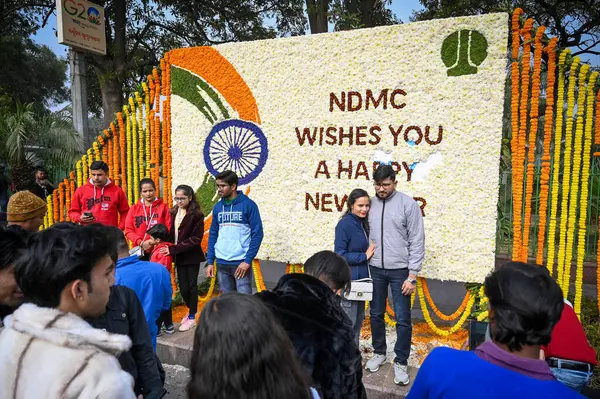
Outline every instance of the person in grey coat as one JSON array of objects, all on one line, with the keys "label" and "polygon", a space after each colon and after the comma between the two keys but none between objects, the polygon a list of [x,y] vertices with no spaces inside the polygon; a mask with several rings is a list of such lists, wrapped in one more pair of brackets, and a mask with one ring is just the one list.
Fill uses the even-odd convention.
[{"label": "person in grey coat", "polygon": [[416,279],[423,263],[425,238],[423,220],[421,209],[414,199],[396,190],[397,184],[395,171],[388,165],[380,165],[374,174],[376,196],[372,198],[369,216],[370,240],[375,242],[376,248],[369,265],[373,282],[373,298],[370,305],[370,315],[374,356],[366,363],[366,369],[375,373],[386,360],[387,347],[384,317],[389,286],[391,287],[396,321],[396,332],[397,338],[394,350],[395,354],[394,365],[394,383],[406,386],[409,382],[407,367],[412,335],[410,296],[416,289]]}]

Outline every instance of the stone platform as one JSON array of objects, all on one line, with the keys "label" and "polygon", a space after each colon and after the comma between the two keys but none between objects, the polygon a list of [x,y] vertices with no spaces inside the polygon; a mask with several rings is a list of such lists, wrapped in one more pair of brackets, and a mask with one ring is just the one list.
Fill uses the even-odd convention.
[{"label": "stone platform", "polygon": [[[157,353],[162,363],[175,366],[182,366],[189,369],[191,359],[195,329],[185,332],[177,332],[172,335],[164,335],[157,338]],[[404,387],[395,385],[393,381],[393,366],[387,363],[380,368],[377,373],[371,373],[364,371],[363,378],[363,382],[367,391],[368,398],[373,399],[390,399],[405,398],[409,390],[411,385]],[[173,384],[167,383],[166,387],[169,392],[166,398],[171,399],[185,398],[182,387],[184,385],[185,373],[181,367],[175,367],[177,370],[177,381]],[[416,375],[417,369],[409,367],[409,371],[412,383]],[[169,376],[171,367],[165,367]]]}]

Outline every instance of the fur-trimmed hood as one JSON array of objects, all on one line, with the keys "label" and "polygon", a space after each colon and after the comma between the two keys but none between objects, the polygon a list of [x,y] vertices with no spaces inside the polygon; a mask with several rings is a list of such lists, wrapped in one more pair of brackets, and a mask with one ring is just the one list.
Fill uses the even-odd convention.
[{"label": "fur-trimmed hood", "polygon": [[115,356],[130,348],[132,341],[126,336],[112,334],[94,328],[76,315],[49,308],[44,308],[31,304],[24,304],[5,320],[5,327],[0,333],[0,398],[15,399],[85,399],[89,398],[106,399],[135,399],[133,388],[133,377],[122,370]]},{"label": "fur-trimmed hood", "polygon": [[5,327],[10,328],[35,338],[43,340],[62,347],[67,347],[75,349],[98,349],[116,356],[128,350],[131,346],[131,340],[125,335],[112,334],[102,330],[95,329],[82,319],[74,314],[62,312],[56,309],[44,308],[31,304],[24,304],[11,315],[5,319]]}]

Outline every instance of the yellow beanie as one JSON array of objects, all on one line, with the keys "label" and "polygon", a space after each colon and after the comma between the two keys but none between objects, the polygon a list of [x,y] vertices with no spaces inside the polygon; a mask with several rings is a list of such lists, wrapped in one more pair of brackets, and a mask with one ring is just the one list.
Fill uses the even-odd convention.
[{"label": "yellow beanie", "polygon": [[46,202],[34,194],[29,191],[20,191],[10,197],[7,208],[7,218],[8,222],[24,222],[38,216],[43,216],[46,214],[47,208]]}]

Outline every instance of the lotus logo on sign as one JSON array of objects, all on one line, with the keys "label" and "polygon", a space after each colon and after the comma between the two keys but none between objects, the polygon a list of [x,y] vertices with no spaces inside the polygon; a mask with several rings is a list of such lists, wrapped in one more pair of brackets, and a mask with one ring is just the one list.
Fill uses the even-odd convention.
[{"label": "lotus logo on sign", "polygon": [[93,7],[89,7],[87,12],[88,16],[87,18],[89,22],[94,23],[92,24],[99,25],[100,23],[100,14],[98,10],[97,9]]}]

